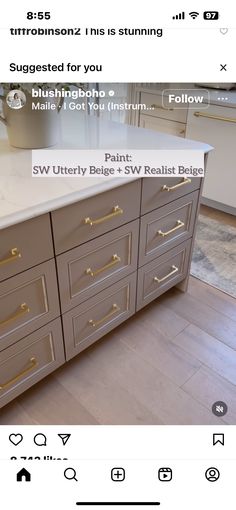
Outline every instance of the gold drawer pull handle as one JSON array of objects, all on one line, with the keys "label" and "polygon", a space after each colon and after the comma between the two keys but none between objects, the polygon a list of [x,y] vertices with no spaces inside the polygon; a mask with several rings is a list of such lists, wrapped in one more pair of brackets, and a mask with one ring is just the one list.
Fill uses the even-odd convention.
[{"label": "gold drawer pull handle", "polygon": [[98,269],[93,271],[91,268],[87,268],[85,272],[86,274],[91,276],[94,277],[98,275],[100,273],[112,267],[121,261],[121,259],[117,254],[113,254],[112,257],[112,261],[107,264],[101,268]]},{"label": "gold drawer pull handle", "polygon": [[206,113],[195,112],[194,115],[196,117],[202,117],[211,119],[221,121],[232,123],[236,123],[236,118],[231,118],[219,116],[206,114]]},{"label": "gold drawer pull handle", "polygon": [[19,311],[18,311],[13,315],[7,319],[0,321],[0,326],[5,326],[16,320],[20,318],[26,314],[30,312],[30,308],[28,307],[26,303],[22,303],[19,308]]},{"label": "gold drawer pull handle", "polygon": [[162,278],[160,280],[158,277],[154,277],[153,280],[158,283],[161,283],[177,272],[178,272],[178,267],[177,267],[174,265],[171,266],[172,270],[172,271]]},{"label": "gold drawer pull handle", "polygon": [[0,266],[7,264],[18,259],[19,258],[21,258],[21,254],[18,250],[17,248],[12,248],[10,251],[10,256],[9,256],[4,259],[0,260]]},{"label": "gold drawer pull handle", "polygon": [[159,230],[158,229],[157,234],[163,237],[165,237],[176,231],[184,226],[184,222],[180,221],[182,220],[177,220],[176,225],[175,227],[170,230],[166,232],[161,231],[163,230]]},{"label": "gold drawer pull handle", "polygon": [[100,224],[117,216],[123,214],[124,210],[120,208],[119,205],[117,205],[113,207],[112,212],[102,217],[95,220],[93,220],[89,217],[86,217],[84,220],[84,224],[92,226]]},{"label": "gold drawer pull handle", "polygon": [[162,186],[161,191],[166,191],[168,192],[173,191],[180,187],[184,186],[183,185],[191,183],[191,179],[189,178],[184,177],[182,181],[179,183],[171,187],[170,187],[166,185]]},{"label": "gold drawer pull handle", "polygon": [[92,319],[91,319],[87,322],[94,327],[97,327],[105,321],[110,318],[115,314],[120,311],[120,309],[118,305],[114,303],[112,306],[112,310],[106,315],[104,317],[97,321],[95,321]]},{"label": "gold drawer pull handle", "polygon": [[30,366],[26,368],[26,369],[22,371],[17,375],[5,383],[1,384],[0,385],[0,390],[4,390],[5,389],[9,386],[13,385],[15,383],[24,376],[26,375],[35,368],[38,364],[37,358],[33,357],[29,359],[30,365]]},{"label": "gold drawer pull handle", "polygon": [[153,104],[152,103],[151,108],[156,109],[160,109],[170,111],[174,111],[174,108],[167,108],[162,105]]}]

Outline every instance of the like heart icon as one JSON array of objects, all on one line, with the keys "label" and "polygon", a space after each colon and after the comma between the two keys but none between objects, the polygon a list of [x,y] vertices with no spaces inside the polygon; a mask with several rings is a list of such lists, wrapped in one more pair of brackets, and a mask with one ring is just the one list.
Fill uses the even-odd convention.
[{"label": "like heart icon", "polygon": [[10,437],[9,438],[10,442],[16,446],[22,442],[23,441],[23,437],[22,434],[12,434],[8,436]]},{"label": "like heart icon", "polygon": [[227,34],[228,30],[228,28],[220,28],[221,35],[222,34],[224,35]]}]

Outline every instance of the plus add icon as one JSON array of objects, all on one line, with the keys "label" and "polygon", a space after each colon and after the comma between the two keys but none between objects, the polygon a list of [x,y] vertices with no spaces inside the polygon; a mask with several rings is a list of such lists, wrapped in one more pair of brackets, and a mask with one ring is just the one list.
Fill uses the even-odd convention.
[{"label": "plus add icon", "polygon": [[121,482],[125,480],[125,469],[120,467],[116,467],[111,470],[111,479],[116,482]]}]

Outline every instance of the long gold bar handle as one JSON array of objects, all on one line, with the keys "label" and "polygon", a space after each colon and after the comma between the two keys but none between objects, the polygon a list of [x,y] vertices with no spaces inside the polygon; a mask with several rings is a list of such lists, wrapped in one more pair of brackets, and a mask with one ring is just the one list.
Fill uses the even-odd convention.
[{"label": "long gold bar handle", "polygon": [[164,232],[162,230],[158,230],[157,233],[159,235],[163,237],[165,237],[176,231],[184,226],[184,222],[180,221],[182,220],[177,220],[177,222],[175,223],[177,223],[175,227],[168,231]]},{"label": "long gold bar handle", "polygon": [[94,327],[96,327],[103,323],[105,321],[113,316],[116,312],[120,311],[120,309],[118,305],[114,303],[112,306],[112,310],[106,315],[104,317],[97,321],[95,321],[92,319],[91,319],[87,322]]},{"label": "long gold bar handle", "polygon": [[123,209],[118,206],[120,205],[117,205],[113,207],[112,212],[102,217],[95,220],[93,220],[89,217],[87,217],[84,219],[84,223],[88,225],[92,226],[100,224],[117,216],[123,214]]},{"label": "long gold bar handle", "polygon": [[172,270],[172,271],[162,278],[160,280],[158,277],[154,277],[153,280],[158,283],[161,283],[177,272],[178,272],[179,268],[174,265],[171,266]]},{"label": "long gold bar handle", "polygon": [[162,186],[161,191],[166,191],[168,192],[176,190],[178,188],[183,186],[184,185],[191,183],[191,179],[186,177],[184,177],[182,181],[179,183],[171,187],[170,187],[166,185]]},{"label": "long gold bar handle", "polygon": [[91,268],[87,268],[85,272],[86,274],[91,276],[94,277],[98,275],[100,273],[112,267],[121,261],[121,259],[117,254],[113,254],[112,257],[112,261],[104,266],[98,269],[93,271]]},{"label": "long gold bar handle", "polygon": [[3,390],[17,382],[20,379],[34,369],[38,364],[37,358],[33,357],[29,359],[30,363],[30,366],[26,368],[26,369],[22,371],[14,377],[5,383],[0,384],[0,390]]},{"label": "long gold bar handle", "polygon": [[173,108],[167,108],[162,105],[153,104],[152,103],[151,108],[156,109],[160,109],[169,111],[173,111],[175,109]]},{"label": "long gold bar handle", "polygon": [[16,320],[20,318],[26,314],[30,312],[30,308],[28,307],[26,303],[22,303],[19,307],[19,311],[18,311],[13,315],[6,319],[2,321],[0,321],[0,326],[5,326]]},{"label": "long gold bar handle", "polygon": [[195,112],[194,115],[196,117],[202,117],[211,119],[220,121],[232,123],[236,123],[236,118],[231,118],[219,116],[206,114],[207,113]]},{"label": "long gold bar handle", "polygon": [[21,258],[21,254],[18,250],[17,248],[12,248],[10,251],[10,256],[7,257],[1,260],[0,261],[0,266],[7,264],[18,259],[19,258]]}]

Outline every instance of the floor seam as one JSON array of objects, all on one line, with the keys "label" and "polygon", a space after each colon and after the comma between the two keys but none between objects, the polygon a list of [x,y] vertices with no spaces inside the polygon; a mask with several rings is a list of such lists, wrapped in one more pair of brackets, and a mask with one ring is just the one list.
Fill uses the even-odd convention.
[{"label": "floor seam", "polygon": [[[149,365],[158,372],[164,377],[171,383],[178,388],[180,388],[183,386],[179,384],[178,384],[174,381],[160,369],[154,366],[151,362],[147,360],[139,353],[133,348],[129,346],[130,345],[126,343],[125,340],[120,339],[121,342],[133,352],[142,360]],[[198,368],[190,378],[199,370],[203,367],[202,366]],[[183,350],[184,353],[188,352]],[[196,359],[195,357],[196,361],[199,361]],[[170,341],[172,340],[167,339]],[[185,382],[183,384],[185,384],[186,380]]]},{"label": "floor seam", "polygon": [[196,370],[181,386],[179,387],[183,388],[183,386],[189,382],[202,368],[202,364],[201,362],[201,366],[197,369]]},{"label": "floor seam", "polygon": [[[182,391],[196,402],[206,409],[207,411],[213,415],[212,411],[211,410],[207,405],[198,399],[194,397],[189,393],[184,389],[186,388],[182,388]],[[225,423],[222,418],[219,418],[219,419],[221,423]]]},{"label": "floor seam", "polygon": [[[224,314],[224,312],[218,310],[211,305],[207,304],[209,303],[203,303],[207,306],[216,312],[222,315],[234,323],[236,323],[236,319],[233,319]],[[228,295],[230,294],[225,293],[222,291],[214,287],[207,283],[202,281],[203,280],[198,279],[198,281],[199,281],[205,285],[211,288],[213,288],[217,290],[220,293],[226,294],[228,296],[232,297],[233,300],[234,298],[235,297]],[[202,303],[202,300],[193,294],[189,292],[189,295],[195,299],[199,302]],[[194,278],[195,278],[192,274],[191,276]],[[187,293],[185,294],[188,294],[188,290]]]}]

